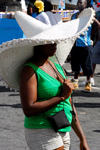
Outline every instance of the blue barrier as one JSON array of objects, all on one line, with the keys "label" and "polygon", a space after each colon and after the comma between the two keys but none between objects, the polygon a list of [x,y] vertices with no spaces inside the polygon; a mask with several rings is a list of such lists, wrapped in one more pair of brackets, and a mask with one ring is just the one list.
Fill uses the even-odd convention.
[{"label": "blue barrier", "polygon": [[9,19],[1,18],[0,21],[0,44],[2,44],[4,42],[10,41],[10,40],[22,38],[26,38],[26,37],[20,27],[15,19]]}]

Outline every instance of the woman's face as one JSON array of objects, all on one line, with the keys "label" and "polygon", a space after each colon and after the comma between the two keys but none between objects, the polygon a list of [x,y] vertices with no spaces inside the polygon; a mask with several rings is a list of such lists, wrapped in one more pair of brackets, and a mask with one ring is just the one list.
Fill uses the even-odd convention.
[{"label": "woman's face", "polygon": [[40,51],[41,49],[41,53],[42,51],[44,55],[48,57],[50,57],[54,55],[56,51],[57,47],[56,43],[52,44],[42,45]]}]

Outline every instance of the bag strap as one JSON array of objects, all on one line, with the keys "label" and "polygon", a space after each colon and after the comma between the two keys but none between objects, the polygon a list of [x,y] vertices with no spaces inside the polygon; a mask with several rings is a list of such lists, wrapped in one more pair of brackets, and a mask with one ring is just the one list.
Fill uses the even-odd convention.
[{"label": "bag strap", "polygon": [[[72,107],[72,111],[70,111],[75,119],[75,123],[76,121],[76,115],[74,109],[73,105],[74,106],[72,93],[71,95],[71,102],[70,102]],[[64,77],[54,68],[50,62],[51,61],[47,61],[48,63],[52,68],[58,77],[59,79],[59,75],[63,80],[64,81],[65,81]],[[60,66],[63,70],[64,73],[64,69],[62,65],[61,67],[61,65],[55,53],[55,56]],[[63,110],[64,108],[64,100],[63,102]],[[44,112],[43,114],[46,116]]]},{"label": "bag strap", "polygon": [[[50,62],[51,61],[47,61],[48,63],[49,64],[56,74],[59,79],[59,75],[63,80],[64,81],[65,81],[64,77],[58,72],[59,71],[55,69]],[[61,67],[61,66],[60,65],[60,67]]]},{"label": "bag strap", "polygon": [[[76,114],[74,110],[74,109],[73,105],[74,107],[73,97],[71,93],[71,100],[70,104],[72,101],[71,107],[72,105],[72,111],[70,111],[72,114],[75,120],[75,122],[77,122],[76,118]],[[56,55],[55,55],[58,62],[60,66],[62,67],[64,73],[64,69],[63,66],[61,66],[61,65]],[[74,92],[74,91],[73,90],[73,92]]]},{"label": "bag strap", "polygon": [[[63,83],[65,79],[64,78],[52,65],[49,60],[48,62],[47,60],[48,63],[54,71],[59,79],[59,75],[63,80]],[[63,110],[64,108],[64,100],[63,102]],[[59,62],[60,68],[61,66]]]}]

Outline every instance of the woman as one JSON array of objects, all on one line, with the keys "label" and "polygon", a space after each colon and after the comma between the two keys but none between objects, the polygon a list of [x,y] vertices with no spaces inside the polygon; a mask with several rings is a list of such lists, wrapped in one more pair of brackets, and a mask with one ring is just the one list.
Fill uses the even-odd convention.
[{"label": "woman", "polygon": [[[44,114],[48,115],[57,113],[59,110],[63,109],[63,101],[64,103],[64,109],[66,113],[67,117],[69,114],[70,118],[69,120],[71,123],[72,122],[72,126],[74,130],[80,139],[80,149],[84,146],[86,150],[90,149],[89,148],[87,144],[86,139],[79,122],[77,114],[76,113],[76,118],[77,122],[76,123],[74,119],[71,121],[72,115],[70,112],[71,110],[71,103],[70,105],[71,98],[71,94],[74,89],[74,87],[72,83],[70,83],[70,80],[65,79],[66,77],[63,72],[60,66],[49,61],[49,57],[53,56],[55,54],[56,50],[56,44],[47,44],[49,45],[44,45],[35,47],[34,51],[34,55],[32,59],[28,61],[24,67],[21,73],[20,80],[20,93],[22,106],[25,116],[26,116],[25,121],[25,134],[26,140],[30,148],[36,149],[57,149],[55,150],[61,149],[61,150],[65,149],[69,149],[70,141],[69,135],[70,127],[61,130],[61,133],[60,131],[56,133]],[[58,72],[60,72],[62,77],[66,80],[64,81],[63,81]],[[48,136],[47,137],[43,139],[45,132]],[[30,136],[32,137],[32,138],[30,143]],[[40,138],[37,136],[39,134]]]},{"label": "woman", "polygon": [[[52,62],[50,60],[55,54],[60,62],[62,61],[61,55],[66,58],[66,53],[68,46],[69,43],[65,43],[64,40],[69,40],[72,48],[72,43],[71,38],[78,35],[72,32],[76,31],[81,33],[87,23],[89,24],[88,20],[91,20],[91,16],[93,16],[91,10],[87,10],[86,14],[90,14],[89,16],[83,17],[81,21],[83,26],[79,25],[81,28],[77,29],[77,25],[73,27],[73,22],[58,25],[49,27],[41,22],[21,12],[16,12],[15,17],[18,23],[21,27],[27,38],[28,39],[19,39],[11,41],[4,43],[0,46],[0,75],[3,79],[11,88],[19,88],[22,107],[25,117],[24,127],[26,140],[30,149],[31,150],[35,149],[42,150],[42,149],[47,150],[69,150],[70,144],[70,137],[69,133],[71,130],[71,125],[80,140],[80,150],[90,150],[85,136],[80,124],[75,107],[72,105],[71,96],[72,91],[73,92],[74,88],[73,84],[67,78],[62,69],[60,65]],[[58,122],[62,125],[61,119],[66,118],[64,123],[63,127],[59,127],[55,133],[55,127],[52,123],[52,121],[48,119],[48,115],[50,119],[51,118],[59,114],[64,110],[63,116],[58,118]],[[76,117],[72,116],[72,110],[74,110]],[[76,24],[80,22],[77,18],[74,22]],[[65,34],[67,32],[67,35],[74,34],[70,37]],[[65,124],[65,123],[67,119],[69,125]],[[58,44],[59,40],[61,42]],[[85,22],[85,26],[83,23]],[[33,33],[33,37],[31,36]],[[10,64],[8,63],[10,60]],[[26,26],[23,25],[26,24]]]}]

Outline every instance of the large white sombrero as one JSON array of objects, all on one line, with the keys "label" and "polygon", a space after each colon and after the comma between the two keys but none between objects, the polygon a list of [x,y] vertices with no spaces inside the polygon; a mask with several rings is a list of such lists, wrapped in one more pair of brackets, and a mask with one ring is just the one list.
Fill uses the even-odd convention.
[{"label": "large white sombrero", "polygon": [[[79,39],[79,35],[84,33],[85,30],[88,30],[88,27],[93,23],[93,19],[95,14],[94,10],[92,8],[88,8],[83,11],[79,16],[79,18],[68,22],[53,26],[50,27],[43,23],[33,18],[26,14],[19,11],[15,13],[15,17],[18,23],[25,34],[27,38],[25,39],[15,39],[11,41],[6,42],[1,45],[0,46],[0,76],[6,84],[7,85],[13,89],[19,89],[19,85],[18,81],[20,72],[23,66],[27,60],[33,56],[33,46],[53,43],[57,43],[57,50],[56,55],[62,66],[74,43],[77,37]],[[51,57],[51,61],[56,62],[56,61],[55,57]]]}]

